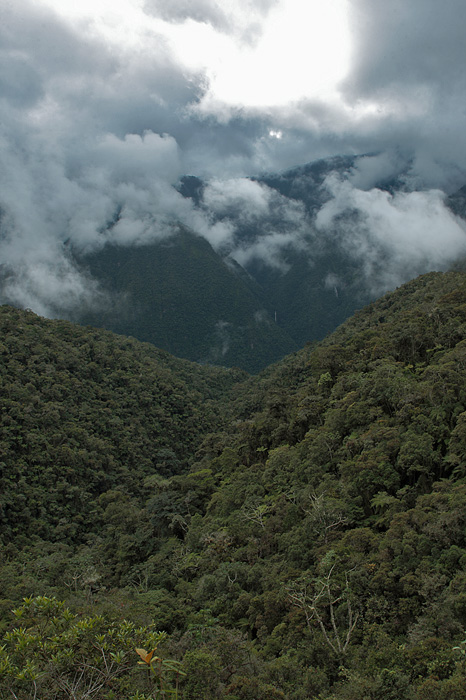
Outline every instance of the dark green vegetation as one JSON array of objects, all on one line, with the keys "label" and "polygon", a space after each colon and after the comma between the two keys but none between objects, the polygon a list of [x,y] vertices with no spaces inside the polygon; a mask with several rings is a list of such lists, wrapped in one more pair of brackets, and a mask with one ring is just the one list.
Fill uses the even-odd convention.
[{"label": "dark green vegetation", "polygon": [[233,260],[228,264],[217,254],[206,240],[185,230],[181,230],[164,242],[137,247],[108,246],[82,261],[110,294],[113,304],[108,310],[84,314],[84,320],[93,325],[104,326],[115,332],[133,336],[161,347],[178,356],[200,362],[228,366],[239,366],[255,373],[277,359],[296,349],[298,345],[274,321],[262,290]]},{"label": "dark green vegetation", "polygon": [[[465,273],[427,274],[363,309],[321,344],[301,350],[252,379],[237,371],[195,366],[135,341],[2,307],[1,313],[2,369],[2,531],[0,587],[4,647],[0,659],[4,696],[12,688],[20,700],[34,698],[34,683],[43,683],[41,700],[75,697],[52,689],[72,678],[86,679],[86,652],[92,660],[95,677],[103,678],[95,650],[114,661],[103,686],[90,697],[108,700],[162,696],[147,674],[130,665],[131,638],[149,652],[150,636],[160,629],[169,635],[160,642],[160,664],[182,661],[179,696],[185,699],[274,700],[465,700],[466,572],[466,277]],[[57,605],[46,598],[26,603],[26,612],[9,612],[31,594],[64,599],[72,612],[46,616]],[[165,689],[175,692],[174,670]]]},{"label": "dark green vegetation", "polygon": [[95,527],[95,498],[116,488],[125,494],[142,495],[145,479],[157,472],[162,478],[186,470],[205,433],[222,424],[219,410],[234,383],[245,374],[240,371],[201,367],[175,358],[151,346],[107,332],[81,328],[67,322],[51,322],[27,312],[1,306],[1,378],[2,382],[1,507],[2,536],[6,540],[37,535],[49,541],[82,541]]}]

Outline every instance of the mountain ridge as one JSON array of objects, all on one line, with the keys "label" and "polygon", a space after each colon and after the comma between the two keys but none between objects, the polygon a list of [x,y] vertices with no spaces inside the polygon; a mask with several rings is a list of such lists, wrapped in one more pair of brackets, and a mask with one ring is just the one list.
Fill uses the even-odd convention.
[{"label": "mountain ridge", "polygon": [[[358,213],[349,200],[325,229],[317,227],[317,216],[338,196],[328,188],[327,180],[330,176],[349,187],[360,180],[361,193],[364,188],[387,193],[389,206],[401,194],[410,195],[409,163],[384,162],[382,153],[332,157],[313,162],[275,174],[225,181],[205,181],[193,175],[182,177],[176,188],[212,226],[220,225],[229,231],[228,241],[214,246],[193,231],[180,227],[176,236],[140,247],[107,245],[103,250],[80,257],[77,261],[104,287],[114,309],[84,310],[72,318],[78,322],[99,325],[149,341],[187,359],[240,367],[254,373],[307,342],[322,339],[355,311],[371,301],[392,285],[430,269],[424,259],[409,267],[401,252],[390,253],[383,240],[369,238],[364,210]],[[464,214],[463,197],[460,191],[444,200],[455,216]],[[394,255],[391,274],[387,273],[387,258]],[[160,295],[166,299],[166,312],[161,311]],[[364,255],[359,249],[370,256],[367,268]],[[167,245],[172,246],[173,255],[167,255]],[[438,269],[445,269],[448,265],[439,262]]]}]

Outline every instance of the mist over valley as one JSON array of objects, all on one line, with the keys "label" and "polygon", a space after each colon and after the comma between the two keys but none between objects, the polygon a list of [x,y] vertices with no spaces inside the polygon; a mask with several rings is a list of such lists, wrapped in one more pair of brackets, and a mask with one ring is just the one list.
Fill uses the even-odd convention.
[{"label": "mist over valley", "polygon": [[[464,46],[457,33],[465,10],[459,0],[450,0],[448,9],[433,0],[384,9],[364,0],[338,0],[301,7],[295,2],[233,3],[227,12],[210,0],[189,5],[123,0],[118,4],[76,8],[51,0],[20,0],[2,8],[0,98],[0,212],[0,301],[49,317],[80,320],[135,335],[193,360],[237,364],[255,371],[289,351],[324,336],[363,304],[423,272],[447,269],[465,253],[463,213],[448,202],[466,183],[466,153],[463,136]],[[174,255],[180,231],[199,238],[189,275],[182,280],[186,248]],[[135,269],[142,249],[159,262]],[[276,41],[283,49],[277,64]],[[170,248],[170,263],[160,266]]]},{"label": "mist over valley", "polygon": [[0,698],[31,700],[466,700],[466,177],[465,0],[228,0],[0,0]]}]

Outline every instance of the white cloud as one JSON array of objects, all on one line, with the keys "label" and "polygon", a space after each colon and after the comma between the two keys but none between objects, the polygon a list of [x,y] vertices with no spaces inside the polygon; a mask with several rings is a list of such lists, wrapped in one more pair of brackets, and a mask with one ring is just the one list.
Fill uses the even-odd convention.
[{"label": "white cloud", "polygon": [[445,205],[443,192],[436,190],[417,192],[398,192],[393,194],[377,189],[365,191],[353,187],[350,182],[341,180],[331,175],[327,180],[327,186],[333,196],[318,212],[315,223],[318,231],[332,237],[345,253],[361,263],[374,293],[381,293],[398,285],[417,274],[434,269],[445,269],[459,257],[466,255],[466,223],[454,215]]},{"label": "white cloud", "polygon": [[307,240],[295,232],[282,233],[277,231],[270,231],[263,237],[239,246],[232,251],[231,256],[234,259],[241,265],[247,268],[251,262],[256,261],[278,270],[283,273],[287,272],[290,267],[286,260],[284,253],[289,249],[302,251],[309,256],[309,244]]},{"label": "white cloud", "polygon": [[[337,227],[351,255],[366,254],[374,270],[380,251],[401,269],[446,263],[462,247],[462,225],[448,214],[437,192],[390,197],[373,190],[374,182],[403,170],[407,185],[452,190],[466,181],[464,41],[462,34],[466,10],[463,0],[374,3],[369,0],[263,0],[152,2],[149,16],[142,0],[84,0],[80,3],[63,0],[16,0],[2,5],[0,29],[0,207],[2,214],[0,255],[9,275],[3,298],[53,312],[55,290],[62,284],[67,308],[91,284],[71,267],[66,241],[74,249],[93,250],[109,241],[141,244],[170,234],[174,218],[195,229],[217,248],[246,263],[255,257],[279,266],[281,253],[289,245],[304,251],[313,234],[304,207],[245,177],[263,170],[273,171],[328,155],[382,151],[390,153],[360,160],[347,186],[335,186],[334,199],[319,215],[320,231],[329,235]],[[171,185],[181,174],[199,174],[209,179],[203,210],[196,210]],[[342,229],[337,216],[353,206],[359,227]],[[348,20],[352,20],[352,40],[348,34]],[[337,82],[348,72],[344,87]]]},{"label": "white cloud", "polygon": [[94,154],[90,154],[91,163],[94,155],[97,164],[108,171],[111,179],[116,182],[125,182],[144,187],[150,186],[151,180],[162,179],[169,183],[176,183],[182,173],[178,151],[178,147],[175,139],[167,134],[160,135],[146,130],[141,137],[139,134],[126,134],[122,140],[113,134],[106,134],[97,145]]},{"label": "white cloud", "polygon": [[[214,179],[208,183],[204,190],[202,203],[204,216],[202,225],[195,229],[203,235],[223,254],[227,254],[241,265],[246,266],[254,260],[284,271],[289,268],[284,261],[284,253],[287,249],[300,250],[307,250],[310,233],[310,223],[302,202],[285,197],[275,190],[261,183],[245,178],[232,178],[224,180]],[[209,221],[207,231],[204,224]]]},{"label": "white cloud", "polygon": [[64,317],[79,308],[100,306],[107,303],[107,298],[94,280],[77,271],[73,265],[62,255],[56,255],[52,258],[38,259],[35,251],[31,251],[31,256],[26,255],[25,261],[16,265],[13,271],[7,265],[3,287],[3,295],[8,302],[23,308],[30,308],[39,315]]},{"label": "white cloud", "polygon": [[225,216],[229,214],[253,219],[268,214],[272,191],[259,183],[246,178],[233,178],[227,180],[211,179],[204,190],[203,201],[206,207],[217,215]]},{"label": "white cloud", "polygon": [[409,167],[405,159],[395,152],[390,151],[382,153],[363,157],[358,159],[356,166],[350,174],[349,181],[354,188],[362,190],[366,190],[370,189],[379,183],[386,182],[397,178],[397,176]]}]

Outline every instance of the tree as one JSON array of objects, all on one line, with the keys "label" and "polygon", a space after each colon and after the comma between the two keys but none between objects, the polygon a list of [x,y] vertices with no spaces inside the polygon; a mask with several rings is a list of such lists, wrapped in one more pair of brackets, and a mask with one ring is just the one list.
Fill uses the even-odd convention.
[{"label": "tree", "polygon": [[[147,679],[143,679],[137,672],[135,647],[143,644],[153,650],[150,662],[157,647],[165,641],[167,634],[147,627],[137,627],[133,622],[126,620],[110,622],[100,615],[86,616],[75,614],[60,601],[53,597],[40,596],[33,598],[26,598],[21,606],[12,612],[18,623],[4,635],[0,649],[0,688],[16,700],[85,700],[115,698],[127,698],[130,692],[147,689]],[[167,686],[167,675],[181,672],[177,663],[155,657],[160,663],[154,674],[160,679],[163,673],[163,685]]]},{"label": "tree", "polygon": [[336,567],[337,561],[330,565],[332,551],[321,561],[321,568],[327,571],[320,576],[314,577],[305,575],[288,588],[288,597],[291,604],[300,609],[304,613],[308,629],[313,635],[316,622],[320,629],[327,644],[337,656],[341,657],[346,653],[354,630],[359,618],[359,612],[354,610],[354,603],[350,585],[350,575],[354,569],[343,572],[343,576],[337,577]]}]

